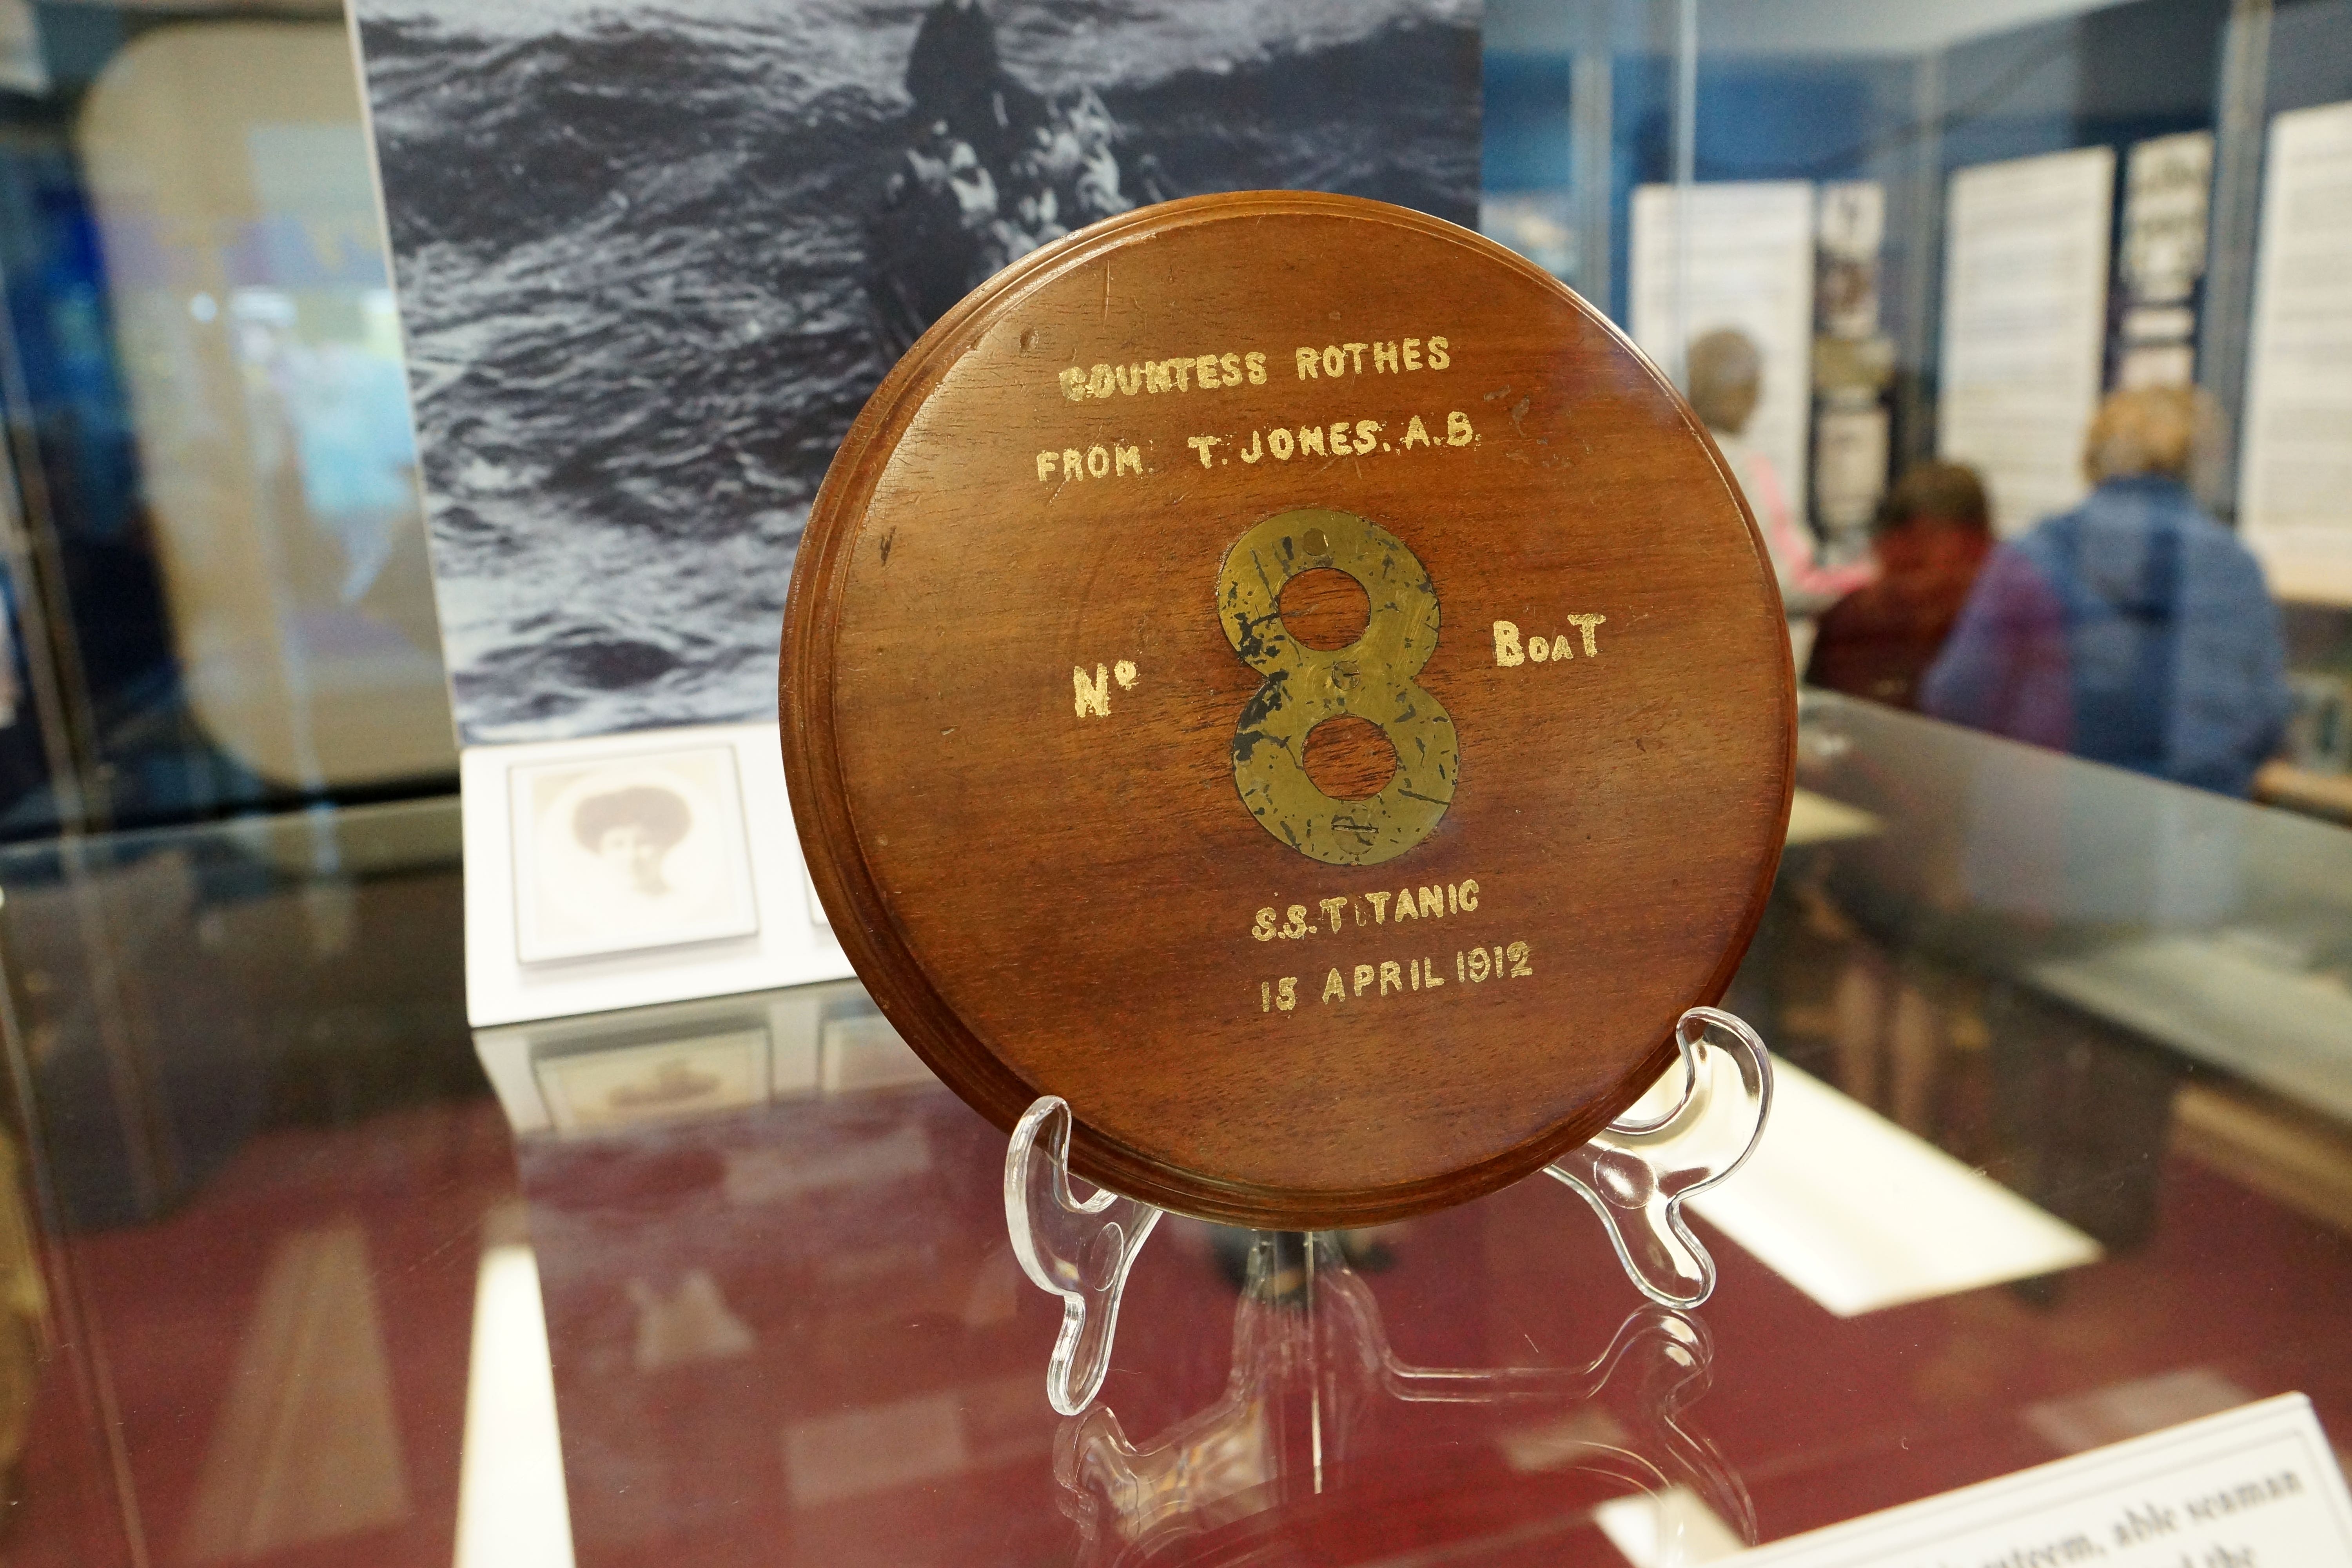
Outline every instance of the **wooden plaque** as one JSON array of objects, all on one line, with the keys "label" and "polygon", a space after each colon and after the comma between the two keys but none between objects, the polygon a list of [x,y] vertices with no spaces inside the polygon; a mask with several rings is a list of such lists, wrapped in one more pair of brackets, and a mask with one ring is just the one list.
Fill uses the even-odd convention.
[{"label": "wooden plaque", "polygon": [[1538,268],[1474,234],[1410,211],[1348,197],[1256,192],[1180,201],[1103,222],[995,277],[916,344],[868,403],[834,461],[804,536],[787,605],[782,721],[788,781],[808,862],[835,928],[879,1005],[950,1086],[1002,1127],[1045,1092],[1073,1108],[1072,1166],[1086,1178],[1178,1212],[1277,1229],[1370,1224],[1461,1201],[1527,1175],[1619,1114],[1671,1060],[1677,1016],[1722,994],[1766,903],[1788,814],[1795,720],[1790,652],[1769,562],[1717,450],[1671,385],[1604,319]]}]

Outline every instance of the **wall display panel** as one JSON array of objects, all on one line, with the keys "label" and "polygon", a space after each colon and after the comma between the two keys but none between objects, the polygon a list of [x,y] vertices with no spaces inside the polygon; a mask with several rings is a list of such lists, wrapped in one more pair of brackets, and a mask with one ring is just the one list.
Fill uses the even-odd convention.
[{"label": "wall display panel", "polygon": [[2102,394],[2115,156],[2111,148],[2096,147],[1974,166],[1953,174],[1948,194],[1937,448],[1942,458],[1976,466],[1985,479],[1998,531],[2010,535],[2075,503],[2086,492],[2080,464],[2082,438]]},{"label": "wall display panel", "polygon": [[357,0],[356,13],[410,360],[444,637],[464,742],[526,742],[758,718],[772,711],[784,574],[821,477],[852,416],[900,353],[947,308],[1013,258],[1089,222],[1164,197],[1256,186],[1341,189],[1475,224],[1479,174],[1479,0],[1330,0],[1275,7],[1246,0],[1147,0],[1076,23],[1055,7],[821,0],[611,9],[582,0]]},{"label": "wall display panel", "polygon": [[2114,381],[2121,387],[2189,386],[2194,380],[2199,286],[2206,265],[2215,141],[2210,132],[2191,131],[2144,141],[2131,146],[2126,163],[2125,207],[2118,272],[2128,297],[2122,313]]},{"label": "wall display panel", "polygon": [[2278,115],[2270,129],[2241,468],[2241,519],[2245,539],[2263,563],[2273,592],[2289,598],[2352,605],[2352,375],[2346,371],[2352,359],[2352,101]]},{"label": "wall display panel", "polygon": [[[1814,191],[1808,181],[1706,183],[1680,193],[1672,184],[1643,185],[1634,195],[1632,233],[1632,333],[1638,344],[1687,389],[1685,355],[1692,341],[1726,327],[1748,334],[1762,360],[1760,396],[1739,438],[1768,461],[1784,494],[1790,516],[1801,521],[1806,514],[1815,245]],[[1679,227],[1686,212],[1689,227],[1686,244]]]}]

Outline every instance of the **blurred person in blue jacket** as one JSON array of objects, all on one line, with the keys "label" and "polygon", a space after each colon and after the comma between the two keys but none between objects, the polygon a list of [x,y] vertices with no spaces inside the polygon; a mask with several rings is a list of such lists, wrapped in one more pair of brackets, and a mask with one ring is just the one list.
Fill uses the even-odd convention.
[{"label": "blurred person in blue jacket", "polygon": [[2084,466],[2095,490],[2084,502],[2000,546],[1986,563],[1945,649],[1921,682],[1920,708],[1929,715],[2190,785],[2243,796],[2256,770],[2278,745],[2290,708],[2280,616],[2252,553],[2199,506],[2186,484],[2203,420],[2194,394],[2176,388],[2142,388],[2109,395],[2086,436]]}]

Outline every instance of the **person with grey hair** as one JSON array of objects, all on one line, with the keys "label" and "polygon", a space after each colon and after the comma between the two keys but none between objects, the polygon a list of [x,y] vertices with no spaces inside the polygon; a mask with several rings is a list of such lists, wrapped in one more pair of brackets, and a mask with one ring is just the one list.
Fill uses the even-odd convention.
[{"label": "person with grey hair", "polygon": [[1748,443],[1743,435],[1761,399],[1765,369],[1760,350],[1746,331],[1726,326],[1702,334],[1690,342],[1685,360],[1689,401],[1722,452],[1744,494],[1769,552],[1791,627],[1791,637],[1801,667],[1810,644],[1813,616],[1875,578],[1875,567],[1868,562],[1833,567],[1822,563],[1808,527],[1793,512],[1777,469],[1763,453]]},{"label": "person with grey hair", "polygon": [[2180,783],[2242,796],[2281,739],[2290,709],[2281,619],[2254,556],[2196,502],[2186,483],[2209,415],[2195,393],[2147,387],[2109,395],[2086,433],[2083,467],[2095,489],[2084,502],[1998,548],[1987,563],[1944,651],[1921,682],[1920,707],[1930,715]]}]

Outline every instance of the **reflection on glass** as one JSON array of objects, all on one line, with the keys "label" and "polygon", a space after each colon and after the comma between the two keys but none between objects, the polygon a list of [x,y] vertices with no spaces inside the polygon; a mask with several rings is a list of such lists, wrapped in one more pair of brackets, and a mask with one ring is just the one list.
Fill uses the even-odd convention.
[{"label": "reflection on glass", "polygon": [[[1513,1432],[1502,1443],[1511,1470],[1542,1476],[1547,1512],[1536,1531],[1561,1538],[1594,1527],[1651,1542],[1656,1564],[1688,1561],[1675,1537],[1692,1517],[1675,1491],[1696,1495],[1719,1532],[1752,1543],[1756,1526],[1745,1489],[1710,1441],[1688,1428],[1684,1415],[1712,1381],[1713,1342],[1697,1319],[1651,1305],[1632,1313],[1594,1359],[1583,1366],[1462,1369],[1411,1366],[1392,1352],[1370,1289],[1347,1264],[1330,1234],[1253,1233],[1234,1321],[1227,1386],[1215,1403],[1143,1441],[1129,1439],[1115,1409],[1101,1403],[1064,1422],[1055,1438],[1055,1472],[1066,1510],[1080,1525],[1085,1564],[1157,1562],[1179,1541],[1188,1555],[1224,1560],[1296,1536],[1328,1543],[1335,1531],[1378,1536],[1381,1504],[1426,1505],[1398,1458],[1423,1445],[1448,1405],[1510,1406]],[[1613,1505],[1613,1529],[1591,1522],[1594,1511]]]},{"label": "reflection on glass", "polygon": [[79,109],[73,136],[87,174],[175,652],[191,710],[210,742],[268,787],[310,792],[405,783],[448,773],[455,760],[417,493],[408,392],[348,38],[341,23],[219,22],[146,30],[109,61]]},{"label": "reflection on glass", "polygon": [[[2352,1121],[2352,835],[2331,826],[1833,696],[1809,693],[1799,746],[1804,786],[1872,815],[1877,832],[1790,848],[1775,904],[1734,993],[1791,1058],[2116,1250],[2141,1242],[2154,1228],[2160,1156],[2172,1138],[2206,1135],[2176,1122],[2236,1078],[2277,1097],[2279,1116]],[[2280,1158],[2239,1136],[2268,1187],[2297,1193]]]}]

